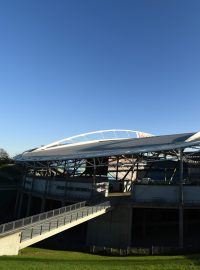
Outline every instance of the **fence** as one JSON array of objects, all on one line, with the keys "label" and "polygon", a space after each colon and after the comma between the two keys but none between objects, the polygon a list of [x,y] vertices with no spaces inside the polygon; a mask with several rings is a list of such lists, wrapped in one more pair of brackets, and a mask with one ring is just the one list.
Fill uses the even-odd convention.
[{"label": "fence", "polygon": [[78,211],[73,211],[66,214],[67,215],[58,216],[58,218],[52,219],[43,223],[23,230],[21,234],[21,237],[20,242],[22,242],[33,238],[34,237],[50,231],[55,229],[66,225],[81,219],[90,215],[98,212],[104,209],[106,209],[110,207],[110,203],[109,202],[105,202],[100,204],[92,206],[76,209]]},{"label": "fence", "polygon": [[24,218],[11,222],[0,225],[0,235],[5,233],[11,231],[27,226],[40,221],[45,221],[45,220],[56,216],[61,214],[75,210],[80,208],[85,207],[86,201],[84,201],[72,205],[49,211],[39,214]]}]

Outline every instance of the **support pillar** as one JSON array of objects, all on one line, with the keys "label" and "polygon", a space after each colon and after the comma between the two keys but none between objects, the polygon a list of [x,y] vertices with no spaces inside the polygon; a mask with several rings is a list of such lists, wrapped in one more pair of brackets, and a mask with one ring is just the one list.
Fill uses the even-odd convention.
[{"label": "support pillar", "polygon": [[132,239],[132,205],[121,204],[116,206],[113,210],[108,212],[100,217],[88,221],[87,232],[87,246],[94,246],[92,245],[103,247],[121,248],[124,249],[131,247]]},{"label": "support pillar", "polygon": [[96,161],[94,157],[93,159],[93,170],[94,168],[93,173],[93,182],[92,187],[91,200],[94,200],[95,199],[96,187]]},{"label": "support pillar", "polygon": [[30,216],[30,209],[32,197],[31,195],[28,195],[28,200],[26,212],[26,216]]},{"label": "support pillar", "polygon": [[183,228],[184,210],[184,205],[183,188],[183,151],[181,148],[179,151],[180,173],[179,190],[179,248],[182,249],[184,245],[183,242],[183,237],[184,233]]},{"label": "support pillar", "polygon": [[44,197],[40,199],[42,200],[41,204],[41,212],[40,210],[41,213],[45,211],[45,207],[46,201]]},{"label": "support pillar", "polygon": [[14,217],[17,218],[19,203],[20,196],[20,192],[18,189],[17,194],[15,205],[14,213]]},{"label": "support pillar", "polygon": [[142,235],[144,242],[146,238],[146,209],[144,209],[143,218],[142,231]]},{"label": "support pillar", "polygon": [[23,199],[23,193],[21,192],[20,194],[19,205],[17,213],[17,218],[20,218],[21,215],[21,211]]}]

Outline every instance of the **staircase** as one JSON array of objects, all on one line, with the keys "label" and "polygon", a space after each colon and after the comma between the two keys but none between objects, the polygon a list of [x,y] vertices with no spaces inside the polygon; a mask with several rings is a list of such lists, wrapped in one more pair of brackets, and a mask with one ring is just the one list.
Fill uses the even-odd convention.
[{"label": "staircase", "polygon": [[26,247],[66,230],[96,217],[104,214],[111,209],[110,202],[105,202],[87,207],[86,202],[81,202],[79,203],[57,209],[39,214],[4,224],[0,225],[0,255],[17,255],[20,250]]}]

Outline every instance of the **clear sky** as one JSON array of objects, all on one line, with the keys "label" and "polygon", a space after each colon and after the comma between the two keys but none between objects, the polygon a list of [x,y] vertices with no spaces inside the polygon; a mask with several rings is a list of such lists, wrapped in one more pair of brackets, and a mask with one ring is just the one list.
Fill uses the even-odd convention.
[{"label": "clear sky", "polygon": [[0,0],[0,146],[13,155],[27,149],[80,133],[101,129],[120,128],[146,131],[155,134],[163,134],[196,131],[200,130],[200,0],[16,0]]}]

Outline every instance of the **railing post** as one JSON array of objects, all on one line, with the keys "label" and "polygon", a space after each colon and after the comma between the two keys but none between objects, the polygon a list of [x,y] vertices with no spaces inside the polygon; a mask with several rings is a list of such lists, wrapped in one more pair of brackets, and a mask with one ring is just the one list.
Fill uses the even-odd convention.
[{"label": "railing post", "polygon": [[22,236],[23,232],[21,232],[20,239],[20,244],[22,241]]},{"label": "railing post", "polygon": [[40,231],[40,236],[42,233],[42,226],[41,224]]},{"label": "railing post", "polygon": [[32,226],[31,235],[31,240],[33,236],[33,228]]}]

